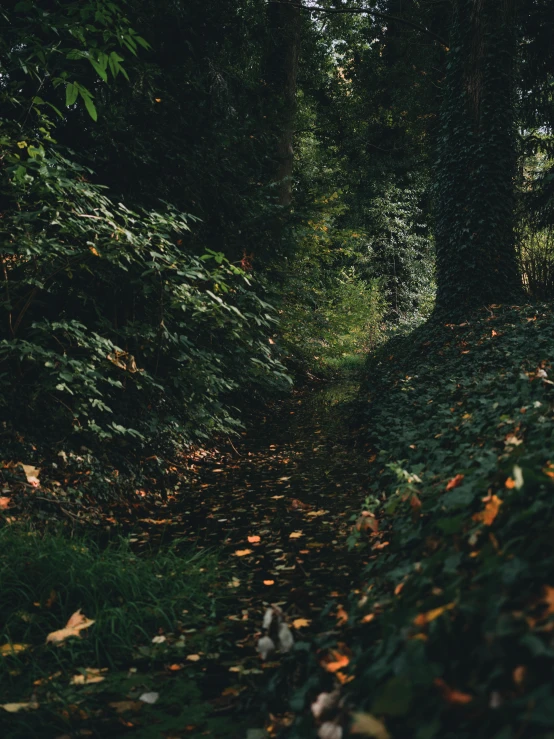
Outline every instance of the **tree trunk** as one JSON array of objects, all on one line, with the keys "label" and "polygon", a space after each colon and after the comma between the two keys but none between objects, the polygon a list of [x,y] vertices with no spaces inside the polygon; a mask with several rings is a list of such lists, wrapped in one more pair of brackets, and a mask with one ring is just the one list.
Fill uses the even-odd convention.
[{"label": "tree trunk", "polygon": [[445,85],[437,178],[437,220],[436,227],[438,307],[452,313],[485,304],[510,301],[521,293],[521,283],[517,266],[514,232],[515,178],[517,157],[516,144],[514,70],[516,50],[515,0],[453,0],[453,22]]},{"label": "tree trunk", "polygon": [[300,43],[300,14],[301,0],[269,0],[267,11],[268,27],[268,46],[264,65],[265,107],[268,126],[274,137],[276,150],[271,158],[269,181],[276,184],[275,202],[282,207],[290,206],[292,198],[293,146],[296,105],[297,78]]}]

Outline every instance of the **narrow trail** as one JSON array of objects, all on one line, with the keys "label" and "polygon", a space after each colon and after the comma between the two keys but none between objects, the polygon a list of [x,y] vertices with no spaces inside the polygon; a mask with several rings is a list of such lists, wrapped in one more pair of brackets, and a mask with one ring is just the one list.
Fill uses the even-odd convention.
[{"label": "narrow trail", "polygon": [[[160,544],[181,537],[201,548],[218,548],[222,571],[217,594],[224,594],[225,615],[218,614],[217,652],[198,665],[204,671],[203,694],[219,711],[232,711],[236,696],[254,685],[264,666],[255,650],[264,611],[269,604],[280,604],[290,623],[299,617],[314,622],[331,597],[339,600],[359,583],[360,555],[347,549],[346,540],[351,530],[353,514],[358,514],[365,495],[368,472],[367,455],[355,447],[349,424],[348,402],[354,398],[358,387],[349,380],[294,393],[289,400],[274,407],[247,432],[221,449],[219,455],[200,458],[194,466],[194,480],[162,514],[171,516],[152,527],[154,519],[144,519],[145,532],[159,537]],[[303,638],[312,628],[308,625],[295,633],[296,640]]]}]

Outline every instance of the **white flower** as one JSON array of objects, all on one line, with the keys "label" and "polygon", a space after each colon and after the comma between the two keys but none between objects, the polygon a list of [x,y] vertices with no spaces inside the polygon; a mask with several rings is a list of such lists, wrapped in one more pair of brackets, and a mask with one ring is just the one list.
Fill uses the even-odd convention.
[{"label": "white flower", "polygon": [[264,636],[259,639],[257,646],[257,650],[260,654],[263,660],[265,660],[269,654],[275,650],[275,645],[272,639],[268,636]]},{"label": "white flower", "polygon": [[291,631],[288,625],[282,622],[279,627],[278,637],[279,641],[279,647],[282,652],[288,652],[293,647],[294,643],[294,639]]},{"label": "white flower", "polygon": [[341,726],[332,722],[324,722],[320,727],[318,731],[318,735],[319,739],[342,739],[343,735],[343,731]]},{"label": "white flower", "polygon": [[311,705],[311,711],[315,719],[320,719],[324,712],[332,709],[337,702],[339,695],[338,691],[334,691],[331,693],[323,692],[319,694],[315,701]]}]

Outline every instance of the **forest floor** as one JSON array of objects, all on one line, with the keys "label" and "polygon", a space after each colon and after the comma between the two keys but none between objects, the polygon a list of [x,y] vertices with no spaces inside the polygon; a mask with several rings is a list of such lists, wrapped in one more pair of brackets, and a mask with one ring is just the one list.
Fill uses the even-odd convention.
[{"label": "forest floor", "polygon": [[[174,548],[188,558],[192,552],[207,553],[208,560],[200,570],[206,574],[205,592],[184,611],[178,625],[172,628],[161,619],[158,628],[142,635],[121,657],[100,656],[110,648],[102,643],[85,668],[79,648],[100,628],[102,598],[87,606],[78,590],[60,595],[65,585],[53,581],[42,588],[45,595],[41,600],[32,581],[26,595],[35,608],[18,601],[23,617],[38,627],[44,615],[43,628],[21,634],[17,642],[43,641],[58,609],[60,619],[79,607],[98,622],[85,631],[75,652],[75,638],[57,648],[22,643],[4,647],[4,663],[10,663],[3,698],[23,706],[4,721],[3,736],[24,737],[136,737],[268,737],[288,722],[286,714],[268,725],[271,708],[260,694],[260,675],[265,685],[279,664],[279,653],[262,660],[256,650],[265,611],[272,605],[280,606],[297,642],[304,639],[331,598],[346,597],[360,576],[359,557],[349,550],[346,542],[366,491],[367,455],[355,446],[345,406],[356,396],[357,386],[350,377],[336,383],[321,383],[293,393],[288,400],[272,405],[239,439],[225,440],[212,452],[197,451],[192,468],[194,477],[166,500],[143,497],[138,506],[111,510],[104,528],[93,536],[103,544],[126,536],[130,561]],[[52,651],[64,655],[52,664]],[[75,684],[74,672],[82,675],[81,684]],[[278,699],[272,706],[283,709]],[[10,510],[14,525],[18,517]]]}]

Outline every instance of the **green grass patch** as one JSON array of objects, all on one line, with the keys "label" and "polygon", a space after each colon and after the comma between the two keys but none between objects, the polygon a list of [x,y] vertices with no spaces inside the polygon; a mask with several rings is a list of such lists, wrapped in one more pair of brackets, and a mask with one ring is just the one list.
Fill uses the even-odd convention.
[{"label": "green grass patch", "polygon": [[[363,588],[353,594],[347,607],[350,617],[339,637],[328,632],[318,640],[319,649],[338,645],[349,659],[348,672],[354,679],[343,688],[348,707],[383,717],[391,736],[424,739],[509,739],[554,736],[554,421],[554,316],[551,306],[492,307],[455,324],[432,323],[387,344],[368,365],[362,411],[369,456],[376,454],[365,507],[379,519],[379,532],[364,527],[350,539],[365,564]],[[312,667],[293,703],[297,708],[332,683],[332,676]],[[293,736],[312,736],[313,722],[305,713]]]},{"label": "green grass patch", "polygon": [[[203,702],[199,684],[202,674],[200,663],[211,643],[222,596],[216,596],[217,557],[214,553],[199,554],[178,541],[159,552],[135,551],[125,538],[101,548],[88,538],[69,539],[57,533],[40,533],[23,527],[9,526],[0,530],[0,637],[4,655],[0,658],[1,704],[26,703],[32,704],[13,714],[0,709],[2,737],[54,737],[86,730],[96,737],[120,736],[125,724],[134,729],[133,736],[156,737],[188,725],[205,725],[211,709]],[[95,622],[77,638],[70,638],[60,645],[46,644],[47,634],[63,628],[77,608]],[[159,694],[152,705],[139,699],[145,693]],[[201,653],[198,664],[187,660],[187,655]],[[90,676],[103,679],[89,683]]]}]

